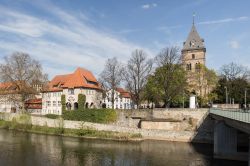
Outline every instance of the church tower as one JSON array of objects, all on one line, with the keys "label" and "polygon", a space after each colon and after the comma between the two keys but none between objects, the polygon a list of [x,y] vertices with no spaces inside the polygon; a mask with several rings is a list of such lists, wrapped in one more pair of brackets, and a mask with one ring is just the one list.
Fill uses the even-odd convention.
[{"label": "church tower", "polygon": [[199,34],[198,33],[194,24],[193,24],[190,32],[187,39],[183,44],[183,49],[181,50],[182,54],[182,61],[186,71],[191,72],[195,72],[198,68],[198,64],[204,65],[205,67],[205,62],[206,56],[205,58],[206,49],[204,43],[204,39],[200,38]]},{"label": "church tower", "polygon": [[204,43],[204,39],[201,38],[197,31],[193,20],[193,24],[190,32],[186,41],[183,43],[183,47],[181,51],[182,55],[182,63],[184,68],[187,72],[188,77],[187,79],[189,86],[189,90],[190,92],[194,92],[198,95],[199,95],[203,96],[204,94],[202,88],[197,88],[201,86],[198,85],[200,80],[196,77],[198,76],[201,68],[201,66],[205,66],[206,58],[205,53],[206,55],[206,49]]}]

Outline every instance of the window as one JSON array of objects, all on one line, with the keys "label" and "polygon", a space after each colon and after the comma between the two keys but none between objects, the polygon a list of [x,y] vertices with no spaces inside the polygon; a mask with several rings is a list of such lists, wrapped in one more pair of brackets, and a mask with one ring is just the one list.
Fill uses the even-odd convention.
[{"label": "window", "polygon": [[49,92],[48,95],[49,98],[51,96]]},{"label": "window", "polygon": [[53,93],[53,97],[56,97],[56,93]]},{"label": "window", "polygon": [[192,59],[195,59],[195,54],[192,54]]},{"label": "window", "polygon": [[186,70],[188,71],[192,70],[192,66],[191,63],[186,65]]},{"label": "window", "polygon": [[58,101],[58,106],[61,106],[61,101]]},{"label": "window", "polygon": [[51,105],[51,102],[49,101],[46,102],[48,107],[52,106]]},{"label": "window", "polygon": [[56,101],[53,101],[53,106],[56,106]]},{"label": "window", "polygon": [[74,89],[68,89],[68,94],[70,95],[74,95]]},{"label": "window", "polygon": [[199,72],[201,67],[200,64],[201,63],[196,63],[195,68],[196,72]]}]

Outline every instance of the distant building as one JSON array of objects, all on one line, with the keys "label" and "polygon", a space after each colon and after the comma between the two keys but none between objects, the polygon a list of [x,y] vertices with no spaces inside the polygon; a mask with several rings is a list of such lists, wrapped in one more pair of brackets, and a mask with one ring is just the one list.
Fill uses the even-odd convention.
[{"label": "distant building", "polygon": [[[133,105],[130,93],[122,88],[116,88],[114,92],[114,109],[132,109],[133,107]],[[106,108],[112,108],[112,100],[111,102],[112,96],[112,90],[110,90],[106,92],[106,96],[103,100],[103,104],[104,103],[106,104]]]},{"label": "distant building", "polygon": [[42,113],[42,98],[38,98],[40,99],[30,99],[25,102],[25,105],[26,109],[30,114],[39,115]]},{"label": "distant building", "polygon": [[[11,82],[3,82],[5,83],[0,83],[0,112],[4,112],[13,113],[17,112],[22,109],[21,97],[20,90],[18,90],[18,86],[24,85],[23,83]],[[39,86],[40,87],[42,86],[40,85],[35,84],[30,87],[32,89],[33,87],[34,92],[29,95],[26,95],[26,99],[24,100],[36,99],[37,97],[41,97]],[[31,91],[32,93],[32,90]],[[34,93],[35,92],[37,93]]]},{"label": "distant building", "polygon": [[[206,48],[204,43],[204,39],[201,38],[197,31],[194,22],[191,29],[191,30],[186,41],[183,43],[183,47],[181,51],[182,55],[182,63],[184,68],[187,72],[188,77],[187,81],[189,85],[189,91],[201,96],[203,96],[207,93],[206,90],[206,80],[201,80],[203,78],[198,78],[196,77],[200,75],[196,73],[201,72],[201,66],[206,66]],[[203,84],[201,86],[200,83],[202,81]]]},{"label": "distant building", "polygon": [[83,94],[86,96],[86,100],[85,107],[88,108],[100,108],[102,103],[102,91],[101,87],[99,83],[91,72],[85,69],[81,68],[77,68],[74,72],[74,73],[63,75],[58,75],[53,78],[49,83],[47,87],[42,94],[42,114],[56,114],[60,115],[62,114],[61,97],[64,93],[66,100],[66,106],[67,110],[73,110],[78,109],[78,94]]}]

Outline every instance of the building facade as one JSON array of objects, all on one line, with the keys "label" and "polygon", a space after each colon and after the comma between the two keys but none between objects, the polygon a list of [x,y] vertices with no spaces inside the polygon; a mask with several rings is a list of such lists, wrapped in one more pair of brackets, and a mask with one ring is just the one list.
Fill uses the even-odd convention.
[{"label": "building facade", "polygon": [[78,109],[78,95],[83,93],[86,97],[85,107],[88,108],[100,108],[102,104],[102,91],[101,87],[99,83],[91,72],[85,69],[81,68],[77,68],[74,73],[70,74],[62,75],[58,75],[53,78],[45,89],[42,94],[42,114],[56,114],[61,115],[62,111],[61,96],[65,94],[66,109],[69,110],[74,110]]},{"label": "building facade", "polygon": [[[133,108],[133,104],[130,93],[122,88],[116,88],[114,91],[114,109],[131,109]],[[112,108],[112,90],[110,90],[106,92],[106,96],[103,100],[103,103],[105,103],[107,109],[108,108]]]}]

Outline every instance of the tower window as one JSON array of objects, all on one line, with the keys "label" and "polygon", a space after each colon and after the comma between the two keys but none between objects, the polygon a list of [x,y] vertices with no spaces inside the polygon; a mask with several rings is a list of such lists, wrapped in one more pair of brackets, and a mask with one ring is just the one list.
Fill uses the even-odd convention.
[{"label": "tower window", "polygon": [[192,59],[195,59],[195,54],[192,54]]},{"label": "tower window", "polygon": [[201,68],[201,67],[200,63],[196,63],[195,68],[196,72],[199,72]]},{"label": "tower window", "polygon": [[192,66],[191,63],[186,65],[186,70],[188,71],[192,70]]}]

